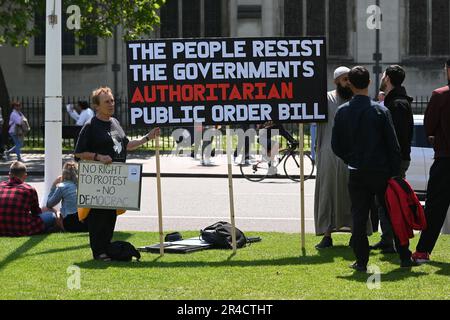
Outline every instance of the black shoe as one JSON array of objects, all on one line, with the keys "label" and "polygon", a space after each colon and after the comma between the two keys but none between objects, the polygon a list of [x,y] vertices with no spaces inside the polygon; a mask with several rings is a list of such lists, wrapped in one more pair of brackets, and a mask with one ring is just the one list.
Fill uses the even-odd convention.
[{"label": "black shoe", "polygon": [[397,252],[394,246],[389,246],[391,247],[386,247],[381,249],[381,253],[384,254],[392,254],[397,253]]},{"label": "black shoe", "polygon": [[294,150],[298,148],[299,147],[299,143],[296,141],[289,141],[288,144],[288,148],[292,150]]},{"label": "black shoe", "polygon": [[112,260],[108,255],[104,253],[94,257],[94,260],[102,261],[107,262],[113,261]]},{"label": "black shoe", "polygon": [[400,266],[402,268],[408,268],[416,266],[419,266],[419,263],[418,263],[410,258],[411,259],[406,260],[402,260]]},{"label": "black shoe", "polygon": [[333,247],[333,245],[332,238],[329,236],[324,236],[319,244],[318,244],[314,247],[319,250],[322,249],[326,248]]},{"label": "black shoe", "polygon": [[369,246],[370,250],[380,250],[387,249],[393,247],[392,245],[386,244],[381,241],[379,241],[379,242],[372,246]]},{"label": "black shoe", "polygon": [[367,272],[367,267],[365,266],[360,265],[356,262],[355,262],[349,266],[351,268],[355,270],[355,271],[362,272]]}]

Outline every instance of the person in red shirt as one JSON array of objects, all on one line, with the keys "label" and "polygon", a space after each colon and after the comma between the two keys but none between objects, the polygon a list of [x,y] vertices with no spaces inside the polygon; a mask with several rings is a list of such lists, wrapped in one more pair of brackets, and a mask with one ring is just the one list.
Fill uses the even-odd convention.
[{"label": "person in red shirt", "polygon": [[450,182],[450,58],[446,63],[445,67],[448,83],[448,85],[434,90],[431,97],[425,113],[424,124],[427,136],[434,149],[435,154],[433,164],[430,170],[425,207],[425,214],[427,222],[427,229],[422,232],[415,252],[412,257],[417,263],[424,263],[430,260],[430,255],[437,241],[441,229],[444,223],[450,203],[450,190],[449,186]]},{"label": "person in red shirt", "polygon": [[10,166],[9,179],[0,183],[0,236],[28,236],[48,232],[52,230],[55,225],[56,216],[53,211],[47,211],[43,213],[41,208],[39,207],[38,196],[36,189],[30,185],[24,182],[27,176],[26,166],[22,162],[16,161]]}]

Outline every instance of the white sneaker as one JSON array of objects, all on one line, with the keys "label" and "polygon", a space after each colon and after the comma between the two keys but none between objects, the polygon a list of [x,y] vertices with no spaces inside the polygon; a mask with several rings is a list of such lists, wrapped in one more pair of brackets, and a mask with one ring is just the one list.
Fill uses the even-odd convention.
[{"label": "white sneaker", "polygon": [[261,160],[262,159],[264,161],[269,162],[273,161],[272,160],[270,157],[265,154],[262,154]]},{"label": "white sneaker", "polygon": [[268,175],[276,175],[277,173],[277,167],[273,166],[269,167],[268,171]]},{"label": "white sneaker", "polygon": [[244,161],[244,157],[240,156],[238,156],[234,161],[236,165],[250,165],[251,162],[250,159],[245,159]]},{"label": "white sneaker", "polygon": [[213,164],[213,163],[210,159],[206,159],[206,158],[202,160],[201,159],[201,164],[204,166],[209,166]]}]

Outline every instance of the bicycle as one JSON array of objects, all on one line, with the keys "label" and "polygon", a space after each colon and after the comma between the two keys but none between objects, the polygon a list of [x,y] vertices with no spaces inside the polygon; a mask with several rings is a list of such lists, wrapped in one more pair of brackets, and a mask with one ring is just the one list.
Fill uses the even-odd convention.
[{"label": "bicycle", "polygon": [[[256,155],[256,158],[249,162],[239,164],[241,173],[247,180],[254,182],[259,182],[263,180],[268,176],[277,176],[277,167],[284,161],[283,167],[285,175],[290,179],[296,182],[300,182],[300,164],[299,151],[297,150],[298,144],[288,144],[287,148],[279,150],[279,152],[273,161],[264,155]],[[312,177],[315,165],[315,163],[309,151],[304,151],[304,180],[308,180]]]}]

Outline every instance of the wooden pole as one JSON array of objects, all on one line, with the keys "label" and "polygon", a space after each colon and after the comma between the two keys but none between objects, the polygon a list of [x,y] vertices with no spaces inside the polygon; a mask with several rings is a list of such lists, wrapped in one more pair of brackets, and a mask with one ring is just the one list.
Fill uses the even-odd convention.
[{"label": "wooden pole", "polygon": [[226,126],[227,144],[227,151],[228,173],[228,185],[229,189],[230,211],[230,216],[232,227],[232,240],[233,254],[236,254],[237,249],[236,238],[235,216],[234,205],[233,180],[232,182],[232,162],[231,158],[232,148],[232,143],[230,131],[230,126]]},{"label": "wooden pole", "polygon": [[300,204],[301,226],[301,246],[303,253],[305,250],[305,207],[304,203],[305,198],[304,179],[304,127],[303,123],[299,123],[299,147],[300,169]]},{"label": "wooden pole", "polygon": [[160,166],[160,154],[159,149],[160,147],[159,143],[160,143],[159,139],[160,137],[158,133],[155,137],[156,157],[156,167],[157,189],[157,193],[158,215],[159,228],[160,244],[160,256],[164,256],[164,237],[163,230],[162,209],[161,185]]}]

